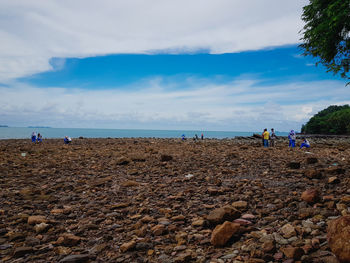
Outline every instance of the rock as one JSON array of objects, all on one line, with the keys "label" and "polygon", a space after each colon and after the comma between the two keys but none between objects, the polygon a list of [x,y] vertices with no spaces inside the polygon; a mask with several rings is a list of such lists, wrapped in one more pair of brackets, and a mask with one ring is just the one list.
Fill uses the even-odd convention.
[{"label": "rock", "polygon": [[37,215],[39,216],[29,216],[27,222],[28,224],[33,225],[43,223],[47,223],[47,220],[45,216]]},{"label": "rock", "polygon": [[207,217],[207,219],[212,225],[216,225],[224,222],[225,221],[231,221],[240,217],[241,213],[237,210],[232,207],[226,206],[224,207],[215,209],[212,211],[210,213]]},{"label": "rock", "polygon": [[71,253],[72,251],[72,249],[68,247],[60,246],[56,247],[55,246],[54,250],[56,254],[63,255],[67,255]]},{"label": "rock", "polygon": [[281,231],[283,235],[283,237],[288,238],[295,236],[296,234],[295,228],[290,224],[285,224],[281,229]]},{"label": "rock", "polygon": [[232,207],[238,209],[246,209],[248,205],[249,204],[245,201],[237,201],[232,203]]},{"label": "rock", "polygon": [[124,182],[123,181],[122,186],[127,187],[132,187],[139,186],[139,183],[135,181],[129,180]]},{"label": "rock", "polygon": [[160,158],[161,162],[165,162],[170,161],[174,158],[172,156],[164,154],[162,154]]},{"label": "rock", "polygon": [[303,200],[307,202],[308,203],[314,203],[320,199],[320,195],[318,190],[313,188],[312,189],[308,189],[302,193],[301,198]]},{"label": "rock", "polygon": [[121,157],[117,159],[116,162],[117,165],[126,165],[130,163],[131,161],[132,160],[126,157]]},{"label": "rock", "polygon": [[328,243],[332,251],[336,256],[340,262],[350,262],[350,215],[346,216],[343,216],[334,220],[330,221],[327,230],[327,237]]},{"label": "rock", "polygon": [[242,219],[251,220],[255,219],[256,217],[254,215],[250,214],[245,214],[241,216]]},{"label": "rock", "polygon": [[249,221],[244,219],[238,218],[240,219],[236,219],[232,222],[235,223],[239,224],[243,226],[250,225],[253,223]]},{"label": "rock", "polygon": [[153,227],[152,228],[151,230],[153,235],[158,236],[163,234],[165,230],[165,225],[161,224],[159,224]]},{"label": "rock", "polygon": [[290,162],[288,165],[289,168],[294,169],[300,169],[301,165],[300,162]]},{"label": "rock", "polygon": [[350,196],[348,195],[341,197],[340,201],[343,203],[348,204],[350,204]]},{"label": "rock", "polygon": [[314,164],[318,162],[318,159],[314,157],[309,157],[306,159],[306,163],[309,164]]},{"label": "rock", "polygon": [[334,176],[333,176],[329,178],[328,179],[328,183],[331,184],[339,184],[340,183],[340,179],[338,177]]},{"label": "rock", "polygon": [[192,222],[192,226],[197,227],[201,227],[205,225],[205,220],[201,219],[197,219],[199,220],[196,220]]},{"label": "rock", "polygon": [[321,170],[312,169],[310,170],[306,170],[304,173],[305,176],[310,179],[318,179],[322,178],[323,174]]},{"label": "rock", "polygon": [[14,255],[12,256],[16,257],[16,258],[25,256],[26,254],[30,254],[34,252],[33,248],[31,247],[17,247],[14,252]]},{"label": "rock", "polygon": [[45,231],[49,228],[49,225],[45,223],[41,223],[39,224],[38,224],[34,226],[34,231],[35,229],[36,233],[41,233]]},{"label": "rock", "polygon": [[287,258],[293,259],[295,260],[299,260],[304,254],[304,250],[302,248],[298,247],[294,247],[288,246],[290,247],[281,248],[281,250]]},{"label": "rock", "polygon": [[265,242],[264,242],[261,247],[264,252],[267,253],[271,252],[275,250],[275,245],[274,241],[270,240],[269,240]]},{"label": "rock", "polygon": [[80,263],[87,262],[89,259],[89,255],[87,254],[80,254],[78,255],[70,255],[64,258],[60,261],[58,262],[63,263]]},{"label": "rock", "polygon": [[192,259],[192,253],[189,251],[185,252],[184,252],[177,255],[177,257],[175,257],[174,262],[177,263],[190,262]]},{"label": "rock", "polygon": [[121,253],[122,251],[123,253],[132,249],[136,246],[136,242],[135,241],[131,241],[126,243],[125,243],[120,246]]},{"label": "rock", "polygon": [[233,223],[226,221],[221,225],[217,225],[213,231],[211,236],[211,240],[210,241],[212,245],[216,247],[220,246],[224,246],[231,237],[239,230],[240,226],[241,225]]},{"label": "rock", "polygon": [[65,233],[60,236],[56,242],[59,245],[74,246],[78,244],[80,242],[81,238],[72,234],[68,233]]}]

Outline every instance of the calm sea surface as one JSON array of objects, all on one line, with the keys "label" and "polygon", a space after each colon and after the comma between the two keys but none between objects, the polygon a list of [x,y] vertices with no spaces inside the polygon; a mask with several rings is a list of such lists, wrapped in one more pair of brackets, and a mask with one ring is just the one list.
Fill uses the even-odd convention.
[{"label": "calm sea surface", "polygon": [[[183,133],[189,138],[193,138],[196,133],[200,137],[201,133],[203,133],[205,138],[216,138],[220,139],[225,138],[233,138],[237,136],[251,136],[255,133],[263,133],[261,132],[239,132],[217,131],[204,131],[186,130],[182,131],[178,130],[152,130],[130,129],[103,129],[69,128],[33,128],[11,127],[2,127],[0,130],[0,139],[17,139],[30,138],[33,131],[37,133],[42,133],[43,139],[48,138],[64,138],[65,135],[73,138],[77,138],[81,136],[87,138],[105,138],[109,137],[114,138],[125,138],[140,137],[149,138],[153,137],[158,138],[180,138]],[[277,135],[286,136],[287,132],[277,132]]]}]

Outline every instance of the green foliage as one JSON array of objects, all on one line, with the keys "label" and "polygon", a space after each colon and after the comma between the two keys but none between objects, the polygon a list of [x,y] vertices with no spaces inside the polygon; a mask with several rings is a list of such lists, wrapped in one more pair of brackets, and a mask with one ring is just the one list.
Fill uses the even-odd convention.
[{"label": "green foliage", "polygon": [[340,74],[340,76],[348,80],[350,79],[349,69],[350,65],[350,0],[310,0],[310,4],[303,8],[302,18],[305,23],[302,40],[303,44],[299,45],[304,49],[304,55],[310,55],[319,59],[317,63],[321,63],[326,67],[328,72],[331,71],[335,74]]},{"label": "green foliage", "polygon": [[314,134],[350,134],[350,105],[337,106],[333,105],[315,114],[305,125],[303,125],[301,130],[303,133]]}]

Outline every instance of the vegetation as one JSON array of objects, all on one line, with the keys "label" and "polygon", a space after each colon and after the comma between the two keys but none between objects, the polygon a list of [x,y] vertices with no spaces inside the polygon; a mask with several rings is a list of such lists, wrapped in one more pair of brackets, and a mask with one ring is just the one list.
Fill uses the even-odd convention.
[{"label": "vegetation", "polygon": [[333,105],[319,112],[310,119],[306,124],[302,126],[301,132],[311,134],[350,134],[350,105],[337,106]]},{"label": "vegetation", "polygon": [[350,69],[350,0],[310,0],[310,4],[303,8],[302,18],[305,23],[302,40],[303,44],[299,45],[304,49],[304,55],[310,55],[319,59],[317,64],[321,63],[327,68],[327,72],[331,71],[335,74],[340,74],[340,76],[350,81],[349,67]]}]

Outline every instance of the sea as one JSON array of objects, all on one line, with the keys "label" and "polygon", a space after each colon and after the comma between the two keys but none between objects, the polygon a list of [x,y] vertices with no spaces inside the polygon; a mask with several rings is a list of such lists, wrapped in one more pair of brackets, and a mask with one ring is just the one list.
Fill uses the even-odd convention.
[{"label": "sea", "polygon": [[[48,138],[63,138],[66,136],[73,138],[85,137],[83,138],[180,138],[184,133],[187,138],[193,138],[196,134],[200,137],[203,132],[204,138],[218,138],[216,139],[233,138],[239,136],[251,136],[255,133],[261,134],[263,132],[248,132],[226,131],[211,131],[189,130],[159,130],[137,129],[103,129],[81,128],[55,128],[9,127],[0,127],[0,139],[23,139],[30,138],[33,131],[42,135],[43,139]],[[276,132],[277,136],[287,136],[288,132]]]}]

